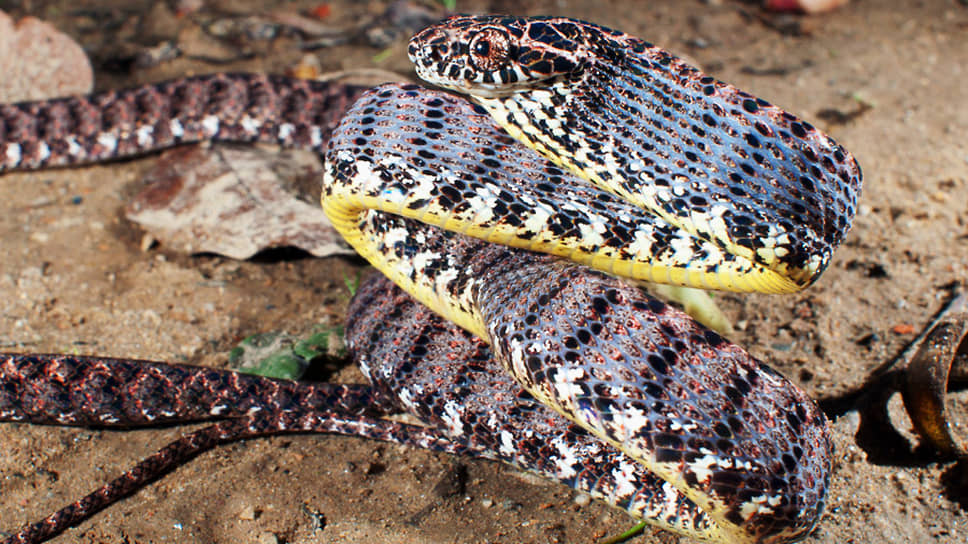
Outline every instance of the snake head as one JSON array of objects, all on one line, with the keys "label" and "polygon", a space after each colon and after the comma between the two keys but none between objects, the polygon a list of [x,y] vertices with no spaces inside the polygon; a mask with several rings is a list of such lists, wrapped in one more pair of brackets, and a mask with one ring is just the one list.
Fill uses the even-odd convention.
[{"label": "snake head", "polygon": [[502,96],[559,78],[577,77],[583,71],[586,56],[579,54],[587,46],[579,22],[561,18],[522,18],[498,16],[453,16],[418,33],[410,40],[408,52],[419,76],[427,82],[461,92],[484,97]]}]

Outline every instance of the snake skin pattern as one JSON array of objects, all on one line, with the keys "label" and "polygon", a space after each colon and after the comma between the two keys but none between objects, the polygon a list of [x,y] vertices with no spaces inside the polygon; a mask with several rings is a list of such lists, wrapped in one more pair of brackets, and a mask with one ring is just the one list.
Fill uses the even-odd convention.
[{"label": "snake skin pattern", "polygon": [[73,97],[15,104],[0,104],[0,172],[82,164],[140,155],[181,144],[209,140],[274,143],[284,146],[321,151],[345,110],[364,91],[361,87],[295,79],[279,76],[248,74],[218,74],[188,78],[125,90],[106,92],[87,97]]},{"label": "snake skin pattern", "polygon": [[273,381],[257,376],[244,374],[228,374],[214,370],[207,374],[199,372],[197,367],[121,359],[34,354],[30,355],[0,355],[0,371],[3,387],[0,391],[0,421],[27,421],[37,424],[131,428],[141,426],[196,422],[242,417],[263,413],[277,413],[290,406],[303,406],[316,411],[334,410],[359,415],[382,413],[371,396],[353,388],[331,384],[318,384],[312,387],[302,384]]},{"label": "snake skin pattern", "polygon": [[[409,244],[409,227],[389,228],[389,213],[502,244],[561,256],[627,278],[637,264],[675,259],[681,251],[676,229],[611,194],[593,186],[536,155],[501,131],[484,111],[451,94],[410,85],[388,84],[364,93],[349,110],[329,143],[322,204],[338,229],[357,251],[396,283],[452,321],[482,337],[488,335],[466,285],[454,281],[454,272],[464,265],[444,252],[419,249],[427,244]],[[720,261],[720,269],[734,271],[736,280],[720,287],[748,291],[755,287],[743,283],[751,267],[707,241],[695,241],[702,254]],[[667,271],[655,266],[656,274],[646,278],[665,283],[673,282]],[[603,247],[612,248],[613,254],[595,250]],[[519,180],[541,180],[536,183],[523,183]]]},{"label": "snake skin pattern", "polygon": [[0,354],[0,420],[47,424],[125,428],[216,421],[211,425],[194,431],[169,444],[92,493],[3,540],[3,544],[35,544],[43,542],[84,521],[110,505],[130,495],[194,457],[221,444],[250,438],[288,433],[331,433],[385,440],[460,455],[474,454],[431,429],[372,418],[392,410],[398,403],[368,386],[296,383],[214,369],[137,360],[42,354]]},{"label": "snake skin pattern", "polygon": [[[511,344],[554,340],[543,361],[534,356],[527,371],[551,374],[537,379],[577,397],[553,407],[561,412],[574,405],[594,415],[610,434],[624,439],[617,449],[604,445],[536,402],[505,374],[482,341],[460,334],[400,293],[386,300],[389,287],[375,283],[361,289],[350,310],[346,340],[372,384],[397,397],[403,408],[462,445],[585,491],[661,527],[705,540],[747,542],[789,542],[801,538],[816,524],[824,506],[832,446],[826,434],[826,418],[805,395],[780,376],[680,312],[615,279],[549,257],[517,252],[455,236],[450,251],[475,255],[473,274],[483,274],[498,292],[525,275],[543,288],[534,301],[514,300],[514,291],[492,302],[517,330],[505,330],[507,341],[492,348],[497,353]],[[649,469],[627,452],[651,450]],[[553,334],[537,332],[534,325],[544,319]],[[535,311],[536,301],[544,299],[543,307]],[[584,363],[574,358],[581,350]]]},{"label": "snake skin pattern", "polygon": [[[488,226],[511,223],[535,224],[529,203],[555,211],[538,215],[556,233],[598,224],[606,232],[634,210],[552,165],[524,155],[507,137],[491,131],[479,109],[447,95],[410,86],[387,85],[364,94],[332,135],[328,172],[335,172],[323,190],[355,184],[353,192],[364,204],[382,198],[399,199],[400,215],[419,215],[425,223],[359,208],[359,219],[346,220],[362,232],[359,251],[406,291],[424,294],[425,305],[445,305],[441,314],[487,340],[505,367],[533,396],[655,471],[711,515],[717,524],[715,540],[764,541],[771,526],[778,541],[799,536],[807,526],[755,519],[817,518],[829,469],[830,448],[824,416],[810,399],[792,384],[749,358],[746,353],[680,315],[665,321],[667,307],[637,295],[619,280],[605,282],[583,268],[547,257],[532,265],[524,255],[503,250],[491,258],[488,249],[432,227],[465,212],[489,219]],[[462,119],[460,128],[441,127],[422,145],[403,127],[441,117]],[[544,187],[526,186],[517,195],[497,189],[503,184],[536,172],[546,174]],[[428,212],[433,203],[454,208],[454,214]],[[595,289],[585,286],[594,277]]]},{"label": "snake skin pattern", "polygon": [[[620,281],[547,257],[490,249],[461,235],[567,257],[615,274],[679,284],[738,290],[791,291],[813,282],[850,225],[861,177],[853,158],[830,139],[791,115],[708,77],[644,42],[594,25],[561,19],[453,18],[416,35],[410,47],[420,75],[434,82],[470,93],[480,106],[414,86],[386,86],[371,91],[274,77],[226,75],[195,78],[90,97],[0,106],[0,171],[75,164],[136,155],[194,140],[258,141],[327,151],[322,205],[338,229],[373,264],[420,301],[489,342],[502,365],[534,396],[644,466],[615,477],[614,490],[637,486],[646,469],[662,479],[666,510],[643,506],[642,512],[660,512],[659,525],[711,540],[777,542],[800,538],[816,521],[823,506],[831,449],[823,415],[801,391],[736,347]],[[452,402],[427,399],[432,425],[454,439],[472,423],[460,420]],[[490,112],[511,134],[548,156],[557,166],[538,157],[496,128]],[[461,68],[441,68],[455,54],[475,59]],[[615,504],[633,504],[627,493],[609,492]],[[350,100],[358,103],[333,127]],[[491,85],[483,90],[467,83],[477,79]]]},{"label": "snake skin pattern", "polygon": [[408,51],[421,79],[466,94],[489,111],[508,133],[598,186],[652,212],[682,231],[676,244],[680,250],[670,267],[707,265],[710,277],[732,273],[716,269],[717,259],[695,246],[697,238],[715,242],[729,253],[749,260],[759,292],[782,292],[803,288],[817,279],[850,226],[861,186],[861,170],[847,150],[806,122],[765,101],[712,78],[660,48],[624,33],[571,19],[482,16],[457,16],[419,32],[411,41]]}]

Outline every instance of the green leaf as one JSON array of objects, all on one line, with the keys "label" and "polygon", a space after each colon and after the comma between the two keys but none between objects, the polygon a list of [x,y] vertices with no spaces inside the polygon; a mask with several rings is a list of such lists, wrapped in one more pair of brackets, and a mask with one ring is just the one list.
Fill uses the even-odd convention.
[{"label": "green leaf", "polygon": [[230,351],[229,360],[231,366],[241,372],[275,378],[295,380],[301,378],[310,364],[316,359],[331,355],[342,357],[346,353],[342,348],[335,354],[330,353],[332,335],[343,336],[342,327],[316,326],[308,337],[302,338],[280,331],[255,334],[246,338]]}]

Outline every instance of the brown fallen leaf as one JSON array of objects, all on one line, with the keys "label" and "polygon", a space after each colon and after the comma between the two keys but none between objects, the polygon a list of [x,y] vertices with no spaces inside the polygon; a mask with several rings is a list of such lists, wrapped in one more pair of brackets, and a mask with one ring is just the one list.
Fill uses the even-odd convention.
[{"label": "brown fallen leaf", "polygon": [[0,98],[0,102],[15,102],[89,93],[93,87],[93,72],[89,60],[80,45],[50,24],[31,17],[27,17],[15,23],[6,13],[0,11]]},{"label": "brown fallen leaf", "polygon": [[916,344],[917,349],[907,362],[901,389],[904,405],[919,436],[944,456],[968,458],[968,452],[965,431],[964,410],[959,409],[957,402],[950,401],[947,396],[950,382],[964,382],[968,374],[968,295],[957,296],[929,327]]},{"label": "brown fallen leaf", "polygon": [[211,252],[237,259],[246,259],[265,249],[280,247],[297,247],[315,256],[346,255],[353,253],[332,227],[318,203],[322,168],[314,153],[293,150],[279,151],[255,147],[239,148],[224,146],[205,147],[195,146],[175,149],[162,154],[155,168],[146,177],[146,187],[127,205],[126,216],[146,229],[148,233],[168,248],[189,253]]}]

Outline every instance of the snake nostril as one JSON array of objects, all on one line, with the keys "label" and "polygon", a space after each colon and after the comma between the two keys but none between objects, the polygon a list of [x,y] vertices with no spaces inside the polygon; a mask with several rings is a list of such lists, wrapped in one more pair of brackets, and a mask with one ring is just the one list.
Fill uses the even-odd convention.
[{"label": "snake nostril", "polygon": [[427,57],[436,62],[441,62],[446,59],[449,52],[449,46],[445,43],[438,43],[436,44],[430,44],[424,47],[423,53]]},{"label": "snake nostril", "polygon": [[427,45],[422,48],[422,55],[426,58],[437,61],[441,60],[437,52],[437,48],[432,45]]}]

